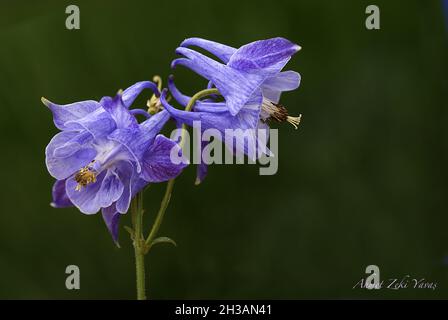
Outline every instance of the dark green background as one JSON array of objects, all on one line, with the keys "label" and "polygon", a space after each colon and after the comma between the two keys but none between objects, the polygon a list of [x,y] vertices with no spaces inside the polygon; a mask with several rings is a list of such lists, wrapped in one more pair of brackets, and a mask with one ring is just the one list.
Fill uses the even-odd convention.
[{"label": "dark green background", "polygon": [[[202,186],[194,187],[195,168],[190,166],[178,180],[161,234],[176,239],[178,248],[160,245],[152,251],[147,262],[149,273],[149,296],[158,298],[448,298],[447,179],[448,137],[446,92],[447,88],[448,38],[439,1],[373,1],[381,9],[381,31],[367,31],[364,25],[366,1],[200,1],[0,1],[0,121],[1,152],[0,223],[0,298],[121,298],[134,299],[134,269],[131,242],[121,229],[121,249],[115,248],[99,215],[86,216],[73,209],[53,209],[49,205],[53,180],[47,172],[44,161],[44,148],[56,131],[50,113],[40,102],[41,95],[59,103],[101,98],[155,74],[167,77],[175,48],[184,38],[198,36],[237,46],[259,39],[283,36],[303,46],[287,67],[303,74],[300,90],[283,95],[282,102],[294,114],[303,113],[303,121],[298,132],[287,124],[279,126],[279,172],[273,176],[259,176],[257,167],[252,165],[214,166]],[[370,291],[351,288],[365,275],[364,270],[369,263],[379,265],[382,279],[410,276],[438,282],[436,291],[411,289]],[[175,70],[179,87],[191,94],[201,89],[204,82],[186,69]],[[159,205],[164,185],[154,185],[145,195],[147,229]],[[81,268],[81,291],[65,290],[65,267],[74,263]],[[65,7],[72,3],[79,5],[81,12],[81,30],[70,31],[65,28]],[[127,216],[122,225],[131,224]]]}]

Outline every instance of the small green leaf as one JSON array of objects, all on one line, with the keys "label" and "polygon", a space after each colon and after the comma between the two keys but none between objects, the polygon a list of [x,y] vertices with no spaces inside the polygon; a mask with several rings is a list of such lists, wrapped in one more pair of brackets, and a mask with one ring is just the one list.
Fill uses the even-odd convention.
[{"label": "small green leaf", "polygon": [[177,246],[177,245],[175,241],[168,237],[158,237],[151,242],[151,246],[152,246],[156,244],[162,243],[166,243],[174,245],[176,248]]}]

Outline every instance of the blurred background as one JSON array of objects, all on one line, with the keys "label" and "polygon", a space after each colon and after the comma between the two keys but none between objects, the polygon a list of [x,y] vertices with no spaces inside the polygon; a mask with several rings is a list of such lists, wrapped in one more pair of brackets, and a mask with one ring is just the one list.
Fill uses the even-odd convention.
[{"label": "blurred background", "polygon": [[[302,123],[297,131],[287,124],[279,125],[279,170],[275,176],[259,176],[257,165],[214,165],[202,186],[194,187],[195,167],[191,165],[178,180],[160,235],[175,238],[178,248],[162,244],[154,248],[147,259],[150,298],[286,298],[448,298],[447,173],[448,148],[447,101],[448,36],[441,1],[322,1],[300,0],[206,2],[202,1],[12,1],[0,0],[0,135],[1,142],[0,229],[0,298],[5,299],[134,299],[135,293],[133,249],[127,233],[120,228],[121,249],[115,247],[99,215],[86,216],[74,209],[53,209],[50,205],[53,180],[45,168],[44,149],[56,131],[51,114],[40,102],[41,95],[62,104],[116,94],[117,90],[158,74],[166,79],[176,46],[186,37],[200,36],[236,47],[255,40],[283,36],[303,47],[287,67],[302,73],[301,89],[283,95],[282,102],[293,114],[303,113]],[[371,264],[379,265],[382,279],[410,277],[437,283],[437,289],[367,290],[352,287],[365,276],[365,267]],[[175,72],[178,86],[189,95],[201,89],[205,82],[191,72],[179,67]],[[165,184],[150,186],[145,195],[147,231],[159,205]],[[68,291],[65,287],[65,267],[72,264],[79,265],[81,272],[81,290]],[[365,7],[375,3],[381,11],[381,30],[365,29]],[[74,3],[80,7],[81,30],[67,30],[65,7]],[[121,226],[130,225],[130,217],[124,217]],[[136,103],[143,106],[148,96],[143,96]]]}]

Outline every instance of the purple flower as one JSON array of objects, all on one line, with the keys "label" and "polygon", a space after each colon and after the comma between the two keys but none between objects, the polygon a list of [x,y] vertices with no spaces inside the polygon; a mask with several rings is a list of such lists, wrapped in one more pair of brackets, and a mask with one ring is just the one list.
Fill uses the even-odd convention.
[{"label": "purple flower", "polygon": [[[262,117],[266,119],[271,118],[277,121],[288,121],[294,124],[297,119],[289,116],[285,108],[277,104],[282,92],[297,89],[300,83],[300,76],[297,72],[291,71],[280,72],[294,54],[300,50],[299,46],[283,38],[274,38],[252,42],[237,49],[204,39],[196,38],[190,38],[183,41],[180,47],[176,48],[176,53],[185,56],[172,61],[172,67],[182,65],[194,71],[210,81],[210,86],[215,86],[224,98],[230,114],[234,116],[249,102],[258,101],[262,112]],[[211,53],[224,63],[221,63],[186,47],[197,46]]]},{"label": "purple flower", "polygon": [[[242,130],[246,132],[243,138],[225,142],[236,154],[245,154],[254,160],[264,154],[271,155],[266,145],[268,138],[268,121],[289,122],[297,128],[301,117],[291,117],[283,106],[278,103],[282,92],[297,89],[300,84],[300,75],[293,71],[280,72],[294,53],[300,50],[299,46],[283,38],[276,38],[254,42],[237,49],[222,44],[199,38],[190,38],[182,42],[181,46],[175,51],[185,57],[173,61],[172,66],[182,65],[187,67],[209,80],[209,87],[216,86],[225,101],[217,102],[213,100],[197,101],[192,112],[185,112],[174,108],[166,101],[164,93],[161,97],[161,101],[165,108],[175,118],[191,126],[194,121],[200,121],[202,131],[212,128],[217,129],[224,135],[227,129]],[[171,77],[169,83],[170,92],[177,102],[184,106],[188,103],[191,97],[182,94],[175,86]],[[197,46],[211,53],[223,62],[223,64],[185,47],[187,46]],[[203,162],[198,166],[197,179],[197,184],[203,180],[207,172],[207,166]]]},{"label": "purple flower", "polygon": [[158,133],[170,117],[168,112],[162,111],[139,124],[133,114],[140,111],[128,110],[130,106],[143,89],[150,88],[155,94],[159,95],[157,88],[152,82],[144,81],[135,84],[113,98],[104,96],[99,102],[89,100],[66,105],[57,105],[45,99],[41,99],[53,113],[54,122],[57,128],[61,130],[50,142],[46,149],[46,162],[49,173],[57,180],[53,188],[53,199],[52,206],[59,208],[73,205],[86,214],[96,214],[101,208],[105,222],[115,242],[118,236],[118,223],[120,215],[126,213],[129,209],[131,198],[149,183],[166,181],[177,176],[186,165],[186,161],[179,164],[172,164],[170,157],[171,150],[180,154],[180,147],[173,141]]}]

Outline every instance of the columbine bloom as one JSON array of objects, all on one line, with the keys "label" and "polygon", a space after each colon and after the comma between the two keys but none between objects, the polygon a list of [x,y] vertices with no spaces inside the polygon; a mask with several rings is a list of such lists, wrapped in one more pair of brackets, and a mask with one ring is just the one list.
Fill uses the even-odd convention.
[{"label": "columbine bloom", "polygon": [[[172,67],[182,65],[194,71],[210,81],[210,86],[215,86],[224,98],[230,114],[234,116],[249,102],[257,101],[261,108],[261,116],[262,120],[288,121],[296,127],[300,121],[300,117],[291,117],[285,107],[278,104],[282,92],[297,89],[300,83],[300,76],[297,72],[291,71],[280,72],[294,54],[300,50],[299,46],[283,38],[274,38],[252,42],[237,49],[204,39],[196,38],[189,38],[182,42],[180,47],[176,49],[176,53],[185,57],[172,61]],[[211,53],[224,63],[220,63],[206,56],[188,48],[188,46],[197,46]]]},{"label": "columbine bloom", "polygon": [[128,109],[140,92],[149,87],[158,97],[159,93],[153,82],[145,81],[134,85],[113,97],[104,97],[98,102],[89,100],[66,105],[57,105],[43,98],[43,103],[52,111],[56,127],[61,130],[50,142],[46,149],[46,162],[49,173],[57,180],[53,188],[53,199],[52,206],[59,207],[75,206],[84,214],[96,214],[101,208],[105,222],[115,241],[117,241],[119,216],[128,211],[132,197],[150,182],[161,182],[176,177],[186,165],[186,161],[179,164],[172,164],[170,154],[173,148],[180,153],[180,148],[175,142],[158,133],[170,117],[168,112],[162,111],[139,124],[133,114],[145,112]]},{"label": "columbine bloom", "polygon": [[[245,154],[254,159],[253,155],[257,158],[264,154],[270,155],[270,150],[266,147],[269,127],[266,122],[273,121],[281,122],[286,121],[297,127],[300,121],[300,117],[291,117],[288,113],[286,108],[278,103],[282,92],[297,89],[300,84],[300,75],[293,71],[280,72],[294,53],[298,51],[300,47],[283,38],[276,38],[254,42],[237,49],[222,44],[199,38],[191,38],[185,40],[175,52],[185,57],[173,60],[172,67],[182,65],[187,67],[209,80],[209,87],[216,86],[225,101],[217,102],[209,99],[204,101],[197,101],[192,112],[186,112],[173,108],[166,100],[163,93],[160,101],[173,117],[190,125],[195,121],[200,121],[202,131],[212,128],[218,129],[222,134],[227,129],[242,129],[251,134],[245,136],[245,140],[230,141],[230,147],[238,154]],[[175,86],[171,77],[169,83],[170,92],[177,102],[185,106],[191,98],[181,93]],[[196,46],[206,50],[214,55],[224,63],[218,62],[186,47]],[[198,166],[197,182],[203,181],[208,168],[204,163]],[[261,132],[265,133],[260,137]]]}]

